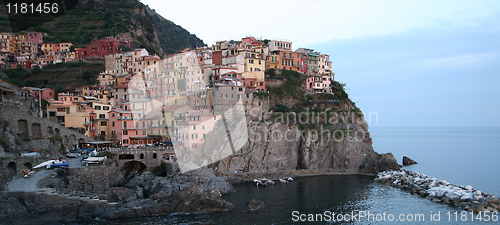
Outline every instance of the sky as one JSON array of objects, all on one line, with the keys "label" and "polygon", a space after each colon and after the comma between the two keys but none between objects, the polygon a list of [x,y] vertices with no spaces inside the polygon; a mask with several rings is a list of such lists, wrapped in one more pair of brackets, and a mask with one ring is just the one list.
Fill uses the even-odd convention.
[{"label": "sky", "polygon": [[500,1],[359,1],[271,1],[220,1],[198,0],[185,1],[141,0],[159,14],[195,34],[210,46],[218,40],[237,40],[247,36],[259,38],[291,40],[294,48],[307,47],[330,55],[336,80],[346,84],[350,97],[365,114],[370,127],[451,127],[500,126],[500,68]]}]

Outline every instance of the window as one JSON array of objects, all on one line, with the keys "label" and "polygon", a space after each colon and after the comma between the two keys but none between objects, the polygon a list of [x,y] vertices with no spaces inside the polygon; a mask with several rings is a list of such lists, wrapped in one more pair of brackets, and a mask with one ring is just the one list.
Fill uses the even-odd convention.
[{"label": "window", "polygon": [[112,124],[113,128],[115,126],[115,122],[113,120]]},{"label": "window", "polygon": [[239,90],[241,93],[242,89],[243,88],[238,88],[238,92]]},{"label": "window", "polygon": [[107,126],[107,121],[101,121],[100,126]]},{"label": "window", "polygon": [[95,110],[101,110],[101,106],[95,106]]},{"label": "window", "polygon": [[143,135],[146,135],[146,131],[143,131]]},{"label": "window", "polygon": [[52,111],[50,112],[49,113],[50,118],[51,117],[55,117],[56,116],[56,112]]},{"label": "window", "polygon": [[123,135],[128,135],[128,131],[123,131]]},{"label": "window", "polygon": [[105,119],[105,114],[99,114],[99,119]]},{"label": "window", "polygon": [[197,139],[197,134],[192,134],[192,138],[193,140]]},{"label": "window", "polygon": [[112,131],[111,134],[114,135],[117,133],[114,131]]},{"label": "window", "polygon": [[203,134],[203,139],[206,139],[206,134]]},{"label": "window", "polygon": [[127,121],[124,121],[123,127],[126,128],[127,128]]},{"label": "window", "polygon": [[193,130],[196,130],[196,125],[193,125]]},{"label": "window", "polygon": [[155,153],[153,153],[153,158],[156,159],[157,158],[157,154]]},{"label": "window", "polygon": [[206,129],[206,125],[202,125],[202,130],[205,130]]},{"label": "window", "polygon": [[105,131],[101,131],[100,135],[105,136],[106,135]]}]

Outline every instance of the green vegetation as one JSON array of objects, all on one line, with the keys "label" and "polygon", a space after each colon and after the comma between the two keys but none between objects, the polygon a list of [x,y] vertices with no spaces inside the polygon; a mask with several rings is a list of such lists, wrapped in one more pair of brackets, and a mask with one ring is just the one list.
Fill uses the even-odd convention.
[{"label": "green vegetation", "polygon": [[266,98],[270,96],[270,93],[268,92],[254,92],[254,94],[253,92],[254,96],[261,98]]},{"label": "green vegetation", "polygon": [[[271,122],[282,123],[297,127],[301,130],[319,129],[321,127],[326,130],[330,130],[332,136],[337,136],[341,134],[333,133],[333,131],[343,130],[343,124],[348,124],[357,123],[357,118],[362,118],[363,114],[361,112],[349,98],[344,88],[345,84],[333,81],[332,90],[333,93],[314,93],[305,94],[304,82],[307,76],[294,71],[269,69],[264,73],[268,79],[275,79],[279,80],[284,77],[284,83],[278,87],[267,87],[269,91],[270,101],[274,106],[269,109],[272,113],[269,119]],[[261,98],[261,94],[253,94]]]},{"label": "green vegetation", "polygon": [[70,89],[79,88],[85,85],[91,85],[96,84],[99,73],[104,70],[104,64],[100,63],[69,62],[67,63],[48,64],[42,69],[37,67],[30,70],[20,69],[10,69],[4,71],[8,78],[7,80],[15,85],[22,87],[26,86],[30,87],[51,88],[57,93],[65,91],[65,89]]},{"label": "green vegetation", "polygon": [[[279,87],[268,87],[269,92],[273,95],[279,98],[284,98],[285,96],[289,96],[295,99],[298,99],[303,97],[305,93],[300,87],[305,80],[306,79],[305,75],[295,71],[285,70],[281,70],[281,76],[286,80],[285,84]],[[268,78],[278,77],[274,69],[269,69],[271,70],[266,70],[266,74]]]},{"label": "green vegetation", "polygon": [[50,138],[49,138],[51,143],[53,143],[53,144],[57,142],[58,142],[62,143],[63,139],[63,138],[59,136],[55,136]]}]

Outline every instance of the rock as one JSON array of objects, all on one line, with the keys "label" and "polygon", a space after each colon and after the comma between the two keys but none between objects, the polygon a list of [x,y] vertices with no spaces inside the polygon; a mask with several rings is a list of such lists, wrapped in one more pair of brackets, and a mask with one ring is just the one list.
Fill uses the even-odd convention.
[{"label": "rock", "polygon": [[228,194],[234,192],[234,188],[232,185],[221,178],[217,177],[211,177],[208,184],[205,188],[206,190],[211,189],[217,189],[223,194]]},{"label": "rock", "polygon": [[245,211],[252,211],[260,209],[266,206],[271,204],[271,202],[267,201],[263,202],[259,200],[251,199],[246,205]]},{"label": "rock", "polygon": [[1,192],[0,197],[0,203],[3,207],[0,207],[0,218],[3,222],[11,220],[19,219],[23,218],[27,216],[27,208],[19,202],[19,200],[13,197],[10,197],[6,194]]},{"label": "rock", "polygon": [[417,164],[417,162],[413,160],[406,156],[403,156],[403,166],[414,165],[412,164]]},{"label": "rock", "polygon": [[485,200],[487,201],[485,202],[497,204],[500,202],[499,199],[492,194],[491,194],[487,196]]},{"label": "rock", "polygon": [[364,167],[361,172],[363,173],[370,174],[375,174],[382,171],[391,170],[398,170],[402,167],[397,163],[397,161],[392,154],[393,153],[388,153],[384,154],[380,154],[374,158],[369,160],[365,163]]},{"label": "rock", "polygon": [[482,203],[474,204],[469,208],[473,211],[473,212],[478,213],[480,212],[487,207],[488,207],[488,203],[486,202],[480,202]]},{"label": "rock", "polygon": [[150,200],[151,199],[159,201],[163,201],[169,199],[172,195],[172,193],[167,193],[162,191],[157,193],[156,193],[150,196]]},{"label": "rock", "polygon": [[113,202],[118,202],[123,201],[132,197],[136,198],[137,197],[135,191],[126,188],[120,187],[112,187],[114,188],[110,188],[106,194],[107,198],[108,201]]},{"label": "rock", "polygon": [[171,202],[169,211],[179,214],[193,214],[227,211],[235,207],[233,204],[221,199],[221,193],[216,189],[203,190],[197,186],[192,186],[188,188],[183,190],[177,194]]}]

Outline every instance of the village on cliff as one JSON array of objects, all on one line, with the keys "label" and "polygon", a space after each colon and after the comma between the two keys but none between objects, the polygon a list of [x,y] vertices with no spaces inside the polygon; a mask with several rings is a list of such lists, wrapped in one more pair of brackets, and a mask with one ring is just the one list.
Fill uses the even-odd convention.
[{"label": "village on cliff", "polygon": [[[292,41],[282,40],[258,40],[253,37],[242,38],[241,41],[220,41],[211,47],[200,47],[196,49],[184,49],[178,53],[165,56],[151,55],[143,48],[133,48],[131,40],[120,37],[107,37],[95,40],[83,48],[73,48],[71,43],[43,43],[43,32],[29,32],[22,34],[0,33],[1,69],[18,68],[30,69],[63,62],[82,61],[94,58],[105,58],[105,69],[98,76],[96,85],[80,87],[81,89],[59,93],[49,88],[24,87],[21,94],[4,87],[0,87],[3,92],[2,99],[11,96],[31,96],[47,100],[49,104],[45,112],[39,116],[68,128],[74,129],[106,146],[138,147],[169,144],[192,148],[202,145],[207,138],[207,134],[222,117],[222,113],[240,100],[247,109],[261,106],[261,101],[252,99],[257,95],[267,93],[266,85],[278,85],[283,81],[283,77],[270,77],[265,75],[265,71],[270,69],[295,71],[307,75],[306,84],[307,93],[331,93],[334,76],[329,55],[317,52],[312,49],[302,48],[292,51]],[[88,147],[81,143],[73,149]]]}]

